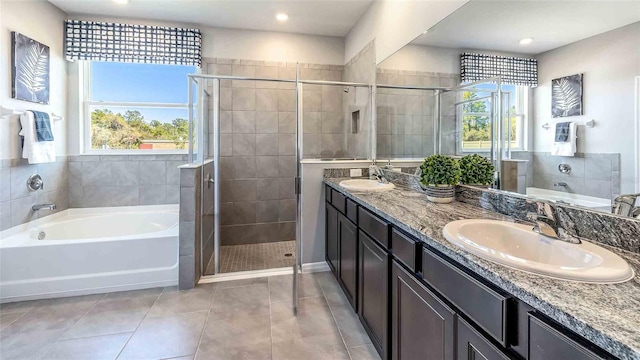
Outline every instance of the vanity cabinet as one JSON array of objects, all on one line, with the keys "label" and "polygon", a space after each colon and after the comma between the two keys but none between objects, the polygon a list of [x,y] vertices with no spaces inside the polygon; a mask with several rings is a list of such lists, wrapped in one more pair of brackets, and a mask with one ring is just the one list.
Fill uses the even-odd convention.
[{"label": "vanity cabinet", "polygon": [[565,360],[617,359],[571,331],[537,313],[534,309],[439,251],[397,228],[350,198],[328,187],[326,198],[326,259],[382,359],[405,360],[423,359],[456,360]]},{"label": "vanity cabinet", "polygon": [[354,309],[357,309],[357,268],[358,246],[358,234],[356,225],[350,221],[347,217],[339,213],[338,216],[338,233],[339,255],[339,278],[348,300]]},{"label": "vanity cabinet", "polygon": [[391,351],[393,360],[435,359],[442,360],[453,360],[455,352],[455,335],[456,313],[449,307],[436,295],[404,269],[394,259],[392,267],[392,294],[391,298],[392,308],[391,314],[392,322],[392,334]]},{"label": "vanity cabinet", "polygon": [[359,311],[359,317],[372,342],[382,359],[386,359],[388,354],[389,324],[388,310],[389,308],[389,268],[390,260],[388,252],[362,231],[359,231],[359,293],[358,297],[359,301],[358,307]]}]

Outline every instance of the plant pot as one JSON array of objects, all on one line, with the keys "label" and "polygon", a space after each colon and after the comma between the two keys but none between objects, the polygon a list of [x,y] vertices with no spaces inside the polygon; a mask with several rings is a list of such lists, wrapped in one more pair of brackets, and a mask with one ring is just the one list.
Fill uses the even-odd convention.
[{"label": "plant pot", "polygon": [[452,203],[455,199],[455,186],[427,186],[422,188],[424,188],[427,195],[427,199],[432,202],[437,203]]}]

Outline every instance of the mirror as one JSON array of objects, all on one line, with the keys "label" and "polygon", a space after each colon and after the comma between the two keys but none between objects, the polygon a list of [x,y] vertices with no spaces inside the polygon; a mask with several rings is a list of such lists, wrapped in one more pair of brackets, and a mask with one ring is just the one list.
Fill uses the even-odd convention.
[{"label": "mirror", "polygon": [[[589,1],[567,2],[515,1],[471,1],[377,65],[377,143],[379,159],[420,158],[435,153],[457,156],[476,153],[492,158],[500,173],[499,189],[602,211],[611,212],[614,199],[620,195],[640,192],[638,175],[640,114],[640,3],[636,1]],[[461,57],[462,53],[481,54],[537,60],[537,86],[527,86],[504,81],[500,86],[491,81],[468,83],[461,89]],[[574,146],[571,140],[574,132],[577,139]]]}]

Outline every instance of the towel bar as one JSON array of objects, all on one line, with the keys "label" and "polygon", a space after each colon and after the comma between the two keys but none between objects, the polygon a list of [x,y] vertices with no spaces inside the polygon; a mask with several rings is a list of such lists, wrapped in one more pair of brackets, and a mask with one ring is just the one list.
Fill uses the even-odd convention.
[{"label": "towel bar", "polygon": [[[23,113],[23,111],[17,111],[13,109],[7,108],[0,106],[0,118],[5,117],[7,117],[11,115],[19,115]],[[64,119],[63,117],[54,113],[50,113],[53,121],[59,121]]]}]

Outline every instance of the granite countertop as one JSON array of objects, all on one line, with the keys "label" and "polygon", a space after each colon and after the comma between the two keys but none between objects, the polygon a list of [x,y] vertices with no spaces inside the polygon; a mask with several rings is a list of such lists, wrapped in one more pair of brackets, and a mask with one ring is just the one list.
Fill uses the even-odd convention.
[{"label": "granite countertop", "polygon": [[[443,227],[449,222],[462,219],[477,218],[513,221],[512,218],[471,205],[459,202],[448,204],[435,204],[428,201],[423,193],[400,187],[387,192],[351,192],[338,185],[342,178],[327,178],[325,183],[361,204],[364,207],[458,262],[500,288],[508,292],[546,315],[623,360],[640,359],[640,276],[624,283],[608,285],[588,284],[553,279],[520,271],[493,263],[473,255],[449,243],[442,234]],[[601,245],[622,257],[632,266],[636,274],[640,274],[640,255],[605,245]]]}]

